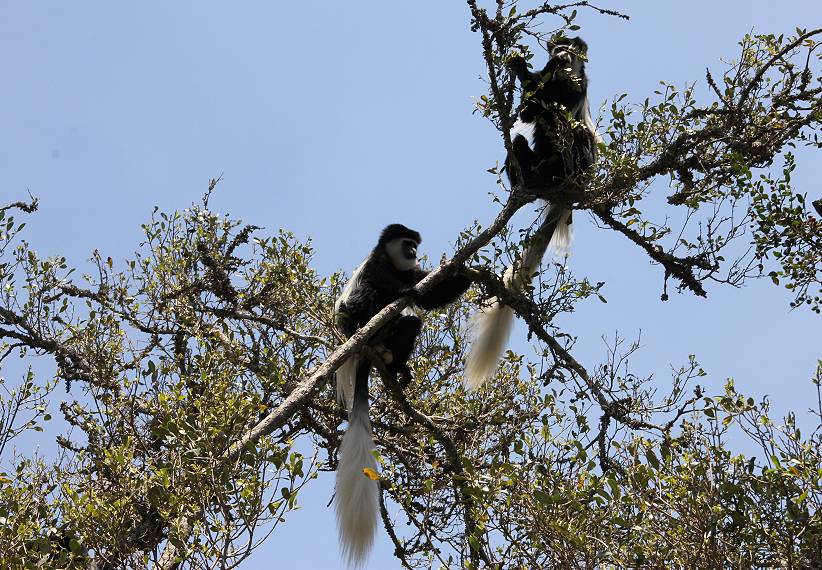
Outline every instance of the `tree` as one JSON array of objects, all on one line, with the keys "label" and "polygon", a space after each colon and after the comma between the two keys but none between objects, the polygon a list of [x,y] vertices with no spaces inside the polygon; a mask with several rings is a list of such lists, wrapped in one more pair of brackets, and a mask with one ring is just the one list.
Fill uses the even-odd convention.
[{"label": "tree", "polygon": [[[145,243],[123,267],[96,253],[93,274],[76,278],[65,259],[40,259],[20,237],[25,228],[11,217],[35,211],[37,202],[9,204],[0,210],[0,359],[50,357],[73,397],[59,406],[72,431],[57,440],[62,453],[55,463],[11,457],[0,490],[0,562],[5,567],[155,567],[237,565],[276,527],[320,469],[334,469],[342,415],[329,387],[332,370],[407,303],[396,301],[346,342],[333,327],[332,306],[344,276],[321,277],[311,267],[312,248],[284,230],[272,236],[208,210],[214,180],[202,203],[184,212],[157,212],[145,226]],[[420,285],[425,288],[456,263],[470,265],[479,284],[464,302],[429,316],[414,362],[414,383],[403,391],[387,376],[375,390],[374,429],[382,467],[383,521],[404,567],[513,568],[627,566],[810,567],[822,549],[819,431],[803,435],[790,415],[780,427],[769,417],[768,403],[745,398],[730,382],[721,394],[709,394],[697,384],[704,373],[694,356],[674,371],[669,393],[659,396],[627,364],[638,345],[618,339],[604,364],[586,364],[575,359],[572,340],[555,326],[555,316],[598,294],[601,286],[552,263],[533,288],[523,295],[507,292],[498,276],[529,235],[505,230],[511,217],[534,198],[518,188],[503,188],[499,215],[487,228],[471,227],[460,235],[456,254]],[[798,30],[793,38],[751,34],[742,39],[737,60],[705,77],[712,96],[700,103],[693,88],[668,85],[639,104],[617,95],[611,106],[596,177],[582,196],[557,190],[555,198],[592,213],[616,240],[626,238],[660,267],[665,299],[669,279],[679,291],[705,296],[705,282],[736,286],[763,274],[790,289],[795,307],[820,311],[820,222],[791,185],[795,146],[819,147],[822,81],[816,52],[821,30]],[[477,108],[499,128],[506,149],[516,95],[504,63],[513,50],[527,55],[548,37],[539,23],[556,22],[572,34],[577,8],[623,17],[588,4],[484,7],[468,2],[488,71],[489,91]],[[505,300],[526,323],[542,358],[532,361],[510,351],[493,386],[476,396],[461,388],[467,315],[492,295]],[[41,382],[31,373],[2,400],[0,454],[14,437],[47,421],[53,382]],[[726,439],[731,429],[742,429],[763,452],[750,458],[731,452]],[[647,216],[657,180],[671,182],[663,222]],[[299,440],[311,440],[324,455],[306,458],[294,449]],[[822,363],[812,382],[822,385]]]}]

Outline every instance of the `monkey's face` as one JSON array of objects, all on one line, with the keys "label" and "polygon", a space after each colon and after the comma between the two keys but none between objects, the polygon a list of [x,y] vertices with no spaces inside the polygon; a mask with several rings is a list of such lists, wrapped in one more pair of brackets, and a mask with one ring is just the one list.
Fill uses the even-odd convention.
[{"label": "monkey's face", "polygon": [[568,69],[574,75],[580,76],[587,58],[587,44],[579,38],[564,39],[554,43],[550,46],[550,54],[552,59],[556,59],[562,62],[564,68]]},{"label": "monkey's face", "polygon": [[406,271],[417,267],[417,251],[418,243],[412,239],[408,238],[397,238],[387,242],[385,248],[390,260],[397,270],[402,271]]}]

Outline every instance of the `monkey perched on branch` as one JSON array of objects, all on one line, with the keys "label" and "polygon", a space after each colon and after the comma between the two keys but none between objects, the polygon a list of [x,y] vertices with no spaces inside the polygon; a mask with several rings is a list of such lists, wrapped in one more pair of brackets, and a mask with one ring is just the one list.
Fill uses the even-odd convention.
[{"label": "monkey perched on branch", "polygon": [[[590,113],[587,95],[588,79],[585,70],[588,45],[579,37],[560,39],[550,45],[550,60],[540,72],[529,71],[527,62],[519,55],[508,60],[509,67],[522,86],[522,98],[516,121],[512,129],[512,151],[506,158],[506,171],[512,186],[540,197],[547,202],[540,225],[528,241],[519,263],[507,268],[503,278],[507,287],[520,291],[531,282],[547,249],[566,256],[570,249],[572,213],[569,202],[581,195],[585,180],[596,160],[597,144],[600,140]],[[494,374],[508,340],[514,319],[513,310],[495,299],[492,304],[473,317],[474,341],[466,363],[465,382],[470,389],[477,389]]]}]

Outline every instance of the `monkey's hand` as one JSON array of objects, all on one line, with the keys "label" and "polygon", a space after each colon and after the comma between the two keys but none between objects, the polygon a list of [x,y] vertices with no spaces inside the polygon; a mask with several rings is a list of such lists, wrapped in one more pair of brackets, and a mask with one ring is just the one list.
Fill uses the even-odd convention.
[{"label": "monkey's hand", "polygon": [[415,287],[409,287],[398,290],[398,297],[408,297],[415,301],[419,300],[422,295]]},{"label": "monkey's hand", "polygon": [[529,78],[528,67],[526,60],[520,55],[514,55],[505,62],[507,66],[522,83],[526,82]]},{"label": "monkey's hand", "polygon": [[527,69],[527,64],[525,59],[518,52],[514,52],[505,62],[508,67],[513,70],[520,69]]}]

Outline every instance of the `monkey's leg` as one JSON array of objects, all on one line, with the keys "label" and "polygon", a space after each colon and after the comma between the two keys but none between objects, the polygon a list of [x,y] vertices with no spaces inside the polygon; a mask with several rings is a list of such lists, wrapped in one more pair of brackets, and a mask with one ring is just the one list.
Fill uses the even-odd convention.
[{"label": "monkey's leg", "polygon": [[566,180],[566,164],[563,152],[566,148],[563,141],[559,140],[559,136],[554,131],[535,137],[534,148],[535,163],[532,168],[532,177],[531,184],[536,194],[549,201],[553,200],[552,192]]},{"label": "monkey's leg", "polygon": [[400,382],[402,386],[407,386],[411,381],[411,373],[407,363],[415,344],[417,337],[421,331],[422,323],[418,317],[410,315],[405,315],[398,318],[392,327],[391,334],[385,339],[384,344],[391,352],[393,357],[392,362],[387,366],[390,371],[400,376]]},{"label": "monkey's leg", "polygon": [[512,185],[523,187],[529,186],[532,177],[531,172],[535,164],[536,158],[527,141],[523,136],[517,135],[512,142],[512,148],[514,157],[519,167],[519,173],[515,176],[515,170],[510,155],[506,161],[509,179]]}]

